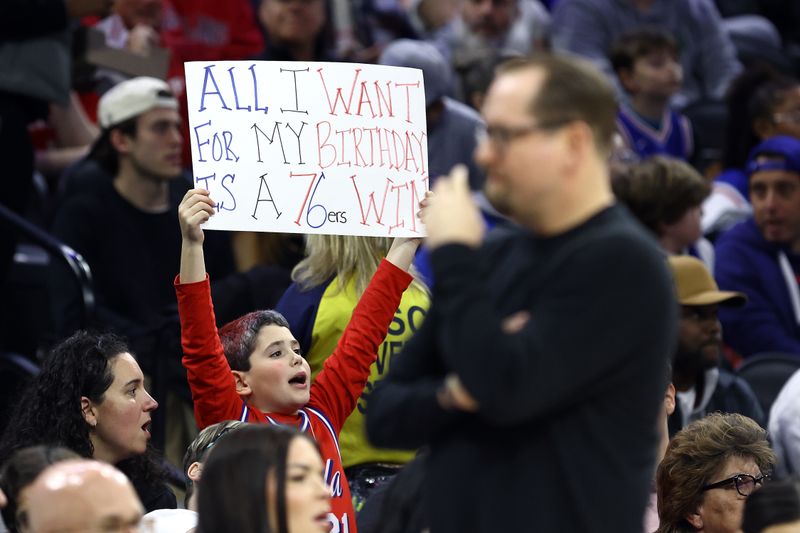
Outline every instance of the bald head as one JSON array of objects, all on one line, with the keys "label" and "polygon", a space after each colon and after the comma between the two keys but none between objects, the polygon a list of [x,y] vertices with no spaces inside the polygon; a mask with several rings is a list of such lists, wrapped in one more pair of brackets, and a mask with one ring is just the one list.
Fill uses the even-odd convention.
[{"label": "bald head", "polygon": [[58,531],[137,531],[136,526],[143,515],[143,508],[129,480],[121,472],[111,465],[91,460],[69,460],[52,465],[42,472],[20,497],[19,505],[21,530],[26,533],[48,533]]}]

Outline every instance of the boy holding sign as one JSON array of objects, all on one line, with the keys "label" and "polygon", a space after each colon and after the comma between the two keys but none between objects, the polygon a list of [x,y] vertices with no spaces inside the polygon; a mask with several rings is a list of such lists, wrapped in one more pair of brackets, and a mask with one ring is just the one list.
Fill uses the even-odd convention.
[{"label": "boy holding sign", "polygon": [[233,418],[248,422],[290,425],[310,433],[320,446],[325,465],[325,482],[330,486],[333,511],[328,518],[332,526],[331,533],[356,531],[353,508],[338,449],[338,434],[345,421],[354,408],[367,380],[379,344],[383,341],[403,293],[413,279],[407,272],[419,242],[415,239],[396,239],[364,293],[335,350],[312,385],[309,366],[303,357],[285,319],[275,311],[257,311],[241,317],[217,331],[203,253],[203,230],[199,227],[215,213],[214,204],[206,190],[194,189],[186,194],[178,211],[183,239],[180,274],[175,284],[178,299],[182,333],[183,359],[195,404],[195,418],[201,429],[213,423]]}]

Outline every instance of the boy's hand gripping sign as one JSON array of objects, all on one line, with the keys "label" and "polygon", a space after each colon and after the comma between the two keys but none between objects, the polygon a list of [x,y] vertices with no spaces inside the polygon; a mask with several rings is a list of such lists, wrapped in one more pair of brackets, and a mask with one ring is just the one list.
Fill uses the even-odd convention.
[{"label": "boy's hand gripping sign", "polygon": [[422,236],[425,231],[416,215],[428,184],[428,161],[424,87],[421,70],[362,64],[247,61],[186,62],[185,66],[194,185],[208,190],[217,204],[217,214],[204,227],[209,229],[378,236]]}]

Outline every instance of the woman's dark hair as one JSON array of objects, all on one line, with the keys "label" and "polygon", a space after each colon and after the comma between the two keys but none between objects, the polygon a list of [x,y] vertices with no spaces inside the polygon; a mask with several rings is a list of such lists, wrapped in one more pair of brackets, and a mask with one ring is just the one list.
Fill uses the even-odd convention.
[{"label": "woman's dark hair", "polygon": [[15,451],[0,469],[0,488],[6,495],[8,502],[6,507],[2,509],[2,518],[9,532],[16,533],[20,529],[17,521],[18,511],[18,502],[21,491],[31,484],[45,468],[57,462],[69,459],[76,459],[81,456],[68,449],[60,446],[39,445],[23,448]]},{"label": "woman's dark hair", "polygon": [[287,522],[285,488],[286,482],[286,463],[289,445],[294,438],[307,438],[318,450],[318,445],[304,434],[292,428],[268,425],[247,425],[223,436],[211,451],[203,467],[202,484],[198,494],[198,520],[197,533],[212,533],[222,531],[235,531],[239,533],[273,533],[265,498],[267,491],[267,479],[269,475],[274,476],[276,490],[275,521],[279,533],[287,533]]},{"label": "woman's dark hair", "polygon": [[[24,447],[42,444],[67,447],[85,458],[93,458],[94,451],[90,435],[90,427],[84,418],[81,406],[81,397],[86,397],[95,403],[102,403],[106,391],[114,380],[110,364],[122,353],[129,353],[129,349],[124,340],[113,334],[100,334],[84,331],[79,331],[55,346],[42,363],[41,371],[31,382],[20,398],[0,439],[0,465],[15,451]],[[154,458],[152,449],[148,448],[146,454],[125,460],[115,465],[128,476],[137,488],[154,487],[163,481],[165,474]]]},{"label": "woman's dark hair", "polygon": [[732,81],[726,96],[727,124],[722,156],[722,168],[744,168],[750,152],[761,140],[755,132],[754,124],[758,119],[771,121],[776,106],[781,103],[787,91],[798,86],[798,81],[779,73],[767,65],[758,65],[744,71]]},{"label": "woman's dark hair", "polygon": [[800,478],[793,478],[770,482],[766,484],[759,490],[753,493],[747,500],[744,511],[742,528],[745,533],[758,533],[771,526],[800,521]]}]

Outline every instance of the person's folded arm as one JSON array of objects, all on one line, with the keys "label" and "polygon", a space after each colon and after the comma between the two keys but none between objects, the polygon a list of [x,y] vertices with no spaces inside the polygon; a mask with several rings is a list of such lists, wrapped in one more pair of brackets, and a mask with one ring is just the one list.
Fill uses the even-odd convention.
[{"label": "person's folded arm", "polygon": [[449,371],[455,373],[479,407],[478,414],[491,424],[508,425],[551,415],[613,387],[626,371],[626,365],[645,350],[662,350],[665,359],[670,352],[676,337],[676,305],[665,262],[656,250],[633,246],[630,238],[612,237],[593,239],[565,258],[552,275],[552,282],[539,289],[529,307],[518,311],[529,314],[530,318],[511,332],[503,331],[503,321],[509,317],[499,315],[491,295],[493,288],[483,280],[480,270],[480,251],[461,245],[448,245],[433,252],[432,261],[437,282],[433,298],[439,306],[438,343]]}]

